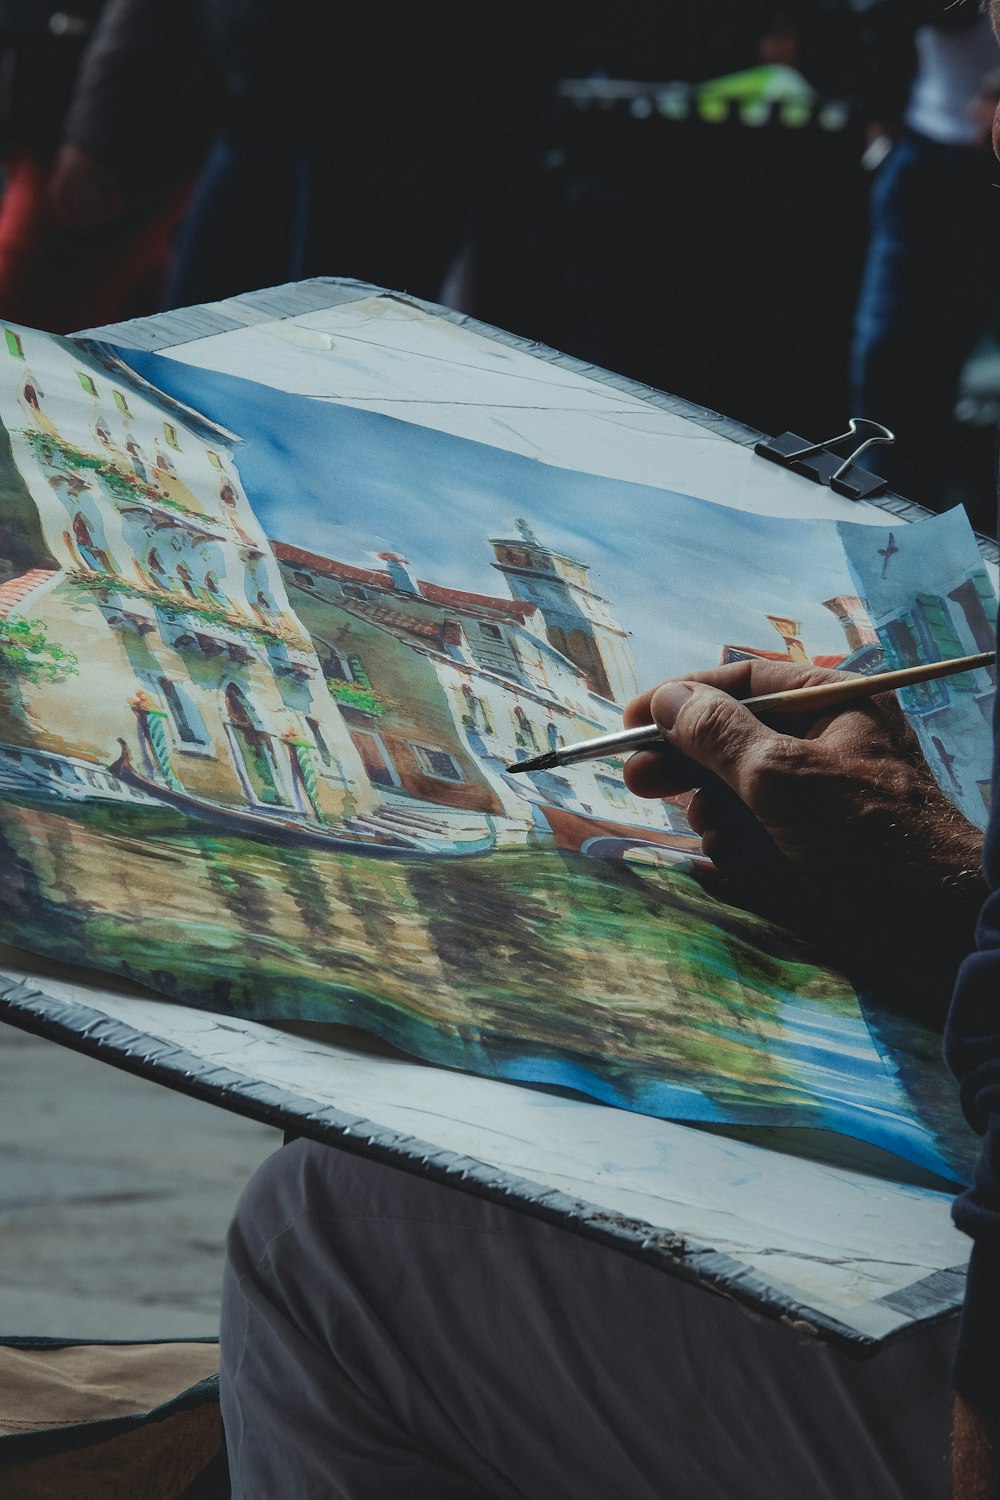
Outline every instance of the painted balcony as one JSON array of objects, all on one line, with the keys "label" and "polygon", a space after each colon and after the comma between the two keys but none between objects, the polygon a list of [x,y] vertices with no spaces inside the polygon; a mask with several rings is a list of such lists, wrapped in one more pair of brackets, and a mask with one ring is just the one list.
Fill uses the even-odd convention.
[{"label": "painted balcony", "polygon": [[267,656],[272,669],[277,676],[283,676],[302,682],[310,680],[319,674],[319,662],[312,651],[300,649],[283,641],[278,641],[267,644]]},{"label": "painted balcony", "polygon": [[178,530],[198,540],[226,541],[229,537],[229,531],[223,524],[182,507],[176,502],[167,501],[164,497],[137,493],[136,498],[125,500],[116,495],[117,508],[123,516],[144,521],[152,520],[156,530]]},{"label": "painted balcony", "polygon": [[182,652],[195,653],[208,658],[226,656],[231,660],[244,664],[263,660],[265,652],[263,646],[255,641],[250,633],[251,626],[244,626],[236,617],[214,616],[208,612],[157,603],[155,607],[160,633],[164,643]]},{"label": "painted balcony", "polygon": [[108,625],[113,629],[142,637],[152,632],[157,624],[155,610],[149,601],[112,589],[98,597],[98,606]]}]

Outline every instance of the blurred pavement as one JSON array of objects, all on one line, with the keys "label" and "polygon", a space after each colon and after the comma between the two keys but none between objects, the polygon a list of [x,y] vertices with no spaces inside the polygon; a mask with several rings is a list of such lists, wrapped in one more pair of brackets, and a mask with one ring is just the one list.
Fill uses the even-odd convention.
[{"label": "blurred pavement", "polygon": [[225,1231],[243,1186],[261,1161],[281,1145],[282,1133],[0,1023],[0,1095],[4,1137],[0,1165],[0,1333],[106,1339],[216,1335]]}]

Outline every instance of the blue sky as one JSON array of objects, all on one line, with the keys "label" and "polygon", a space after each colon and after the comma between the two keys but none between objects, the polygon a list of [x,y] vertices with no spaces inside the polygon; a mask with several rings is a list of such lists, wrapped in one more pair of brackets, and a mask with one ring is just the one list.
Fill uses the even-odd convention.
[{"label": "blue sky", "polygon": [[[933,591],[934,573],[951,588],[965,558],[969,569],[983,566],[966,514],[960,506],[918,527],[889,524],[877,547],[886,549],[888,536],[892,534],[894,549],[886,560],[875,547],[860,550],[852,561],[858,589],[870,599],[877,619],[908,606],[916,594],[924,590]],[[848,549],[854,552],[853,536],[848,539]],[[860,529],[856,526],[845,528],[854,535]]]},{"label": "blue sky", "polygon": [[[332,404],[186,365],[159,355],[120,350],[121,357],[153,384],[243,437],[235,456],[247,495],[270,536],[355,565],[380,567],[375,554],[392,549],[408,557],[413,576],[449,586],[507,597],[504,579],[491,565],[490,535],[513,535],[515,518],[526,517],[542,541],[591,565],[592,586],[611,602],[619,622],[630,631],[640,684],[717,662],[724,642],[781,648],[765,614],[789,614],[800,620],[809,654],[843,652],[842,627],[820,604],[836,594],[855,592],[835,522],[763,518],[673,492],[575,472],[365,410]],[[880,527],[853,527],[876,555],[889,533]],[[919,550],[931,566],[935,543],[929,533]],[[911,538],[935,527],[934,522],[907,529]]]}]

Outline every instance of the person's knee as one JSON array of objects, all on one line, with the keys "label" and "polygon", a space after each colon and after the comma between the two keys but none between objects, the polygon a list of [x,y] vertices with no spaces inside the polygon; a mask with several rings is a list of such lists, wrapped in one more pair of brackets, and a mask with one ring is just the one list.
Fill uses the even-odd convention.
[{"label": "person's knee", "polygon": [[230,1227],[227,1245],[229,1262],[241,1269],[256,1263],[267,1247],[296,1219],[313,1207],[317,1199],[328,1194],[331,1163],[337,1154],[329,1147],[302,1138],[283,1147],[264,1161],[246,1186],[240,1198]]}]

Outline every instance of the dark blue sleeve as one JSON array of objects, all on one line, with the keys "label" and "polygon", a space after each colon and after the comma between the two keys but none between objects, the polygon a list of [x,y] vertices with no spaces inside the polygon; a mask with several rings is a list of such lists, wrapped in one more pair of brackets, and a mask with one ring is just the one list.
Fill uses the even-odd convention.
[{"label": "dark blue sleeve", "polygon": [[984,870],[990,893],[978,921],[976,950],[961,965],[945,1030],[945,1055],[958,1080],[963,1111],[973,1128],[983,1136],[983,1145],[972,1186],[956,1198],[952,1213],[957,1226],[974,1239],[954,1380],[957,1391],[976,1409],[1000,1422],[1000,698],[994,709],[994,756],[991,809],[984,849]]}]

